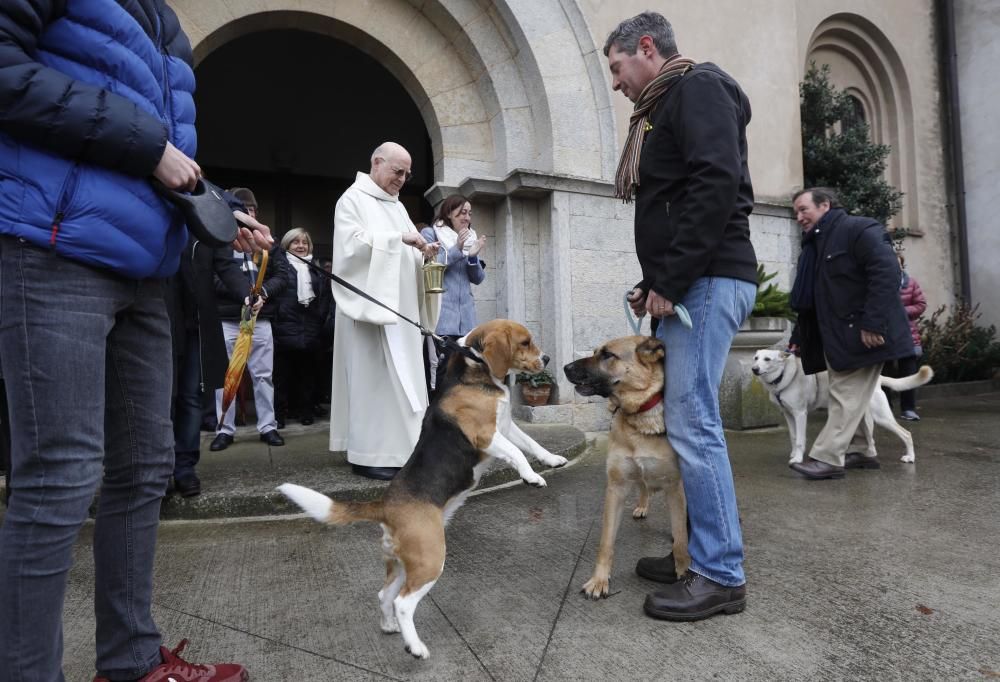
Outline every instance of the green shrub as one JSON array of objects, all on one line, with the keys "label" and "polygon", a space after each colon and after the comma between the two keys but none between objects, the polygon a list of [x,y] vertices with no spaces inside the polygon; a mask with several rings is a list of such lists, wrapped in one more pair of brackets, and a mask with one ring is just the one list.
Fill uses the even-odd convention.
[{"label": "green shrub", "polygon": [[535,387],[554,384],[556,379],[548,370],[544,369],[539,372],[532,374],[524,372],[519,372],[516,376],[516,384],[526,384]]},{"label": "green shrub", "polygon": [[757,269],[758,288],[754,305],[751,316],[756,317],[782,317],[794,321],[796,317],[794,311],[790,308],[789,299],[789,293],[781,290],[774,284],[766,284],[778,273],[765,273],[763,265],[758,264]]},{"label": "green shrub", "polygon": [[923,354],[921,363],[930,365],[935,371],[934,383],[958,382],[991,379],[995,370],[1000,367],[1000,343],[996,339],[996,326],[985,327],[977,325],[976,321],[981,315],[978,311],[978,305],[971,306],[961,303],[954,306],[950,316],[945,319],[947,306],[941,306],[927,319],[921,320],[919,324]]}]

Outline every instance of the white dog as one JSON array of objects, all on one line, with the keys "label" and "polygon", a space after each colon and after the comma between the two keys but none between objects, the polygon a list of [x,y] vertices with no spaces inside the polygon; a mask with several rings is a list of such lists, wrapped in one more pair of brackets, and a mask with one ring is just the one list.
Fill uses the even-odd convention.
[{"label": "white dog", "polygon": [[[761,349],[755,353],[752,370],[769,392],[771,399],[782,411],[787,421],[792,447],[789,463],[800,463],[805,453],[806,422],[807,414],[817,408],[826,408],[829,400],[829,381],[827,372],[805,375],[799,357],[780,350]],[[901,461],[911,463],[915,461],[912,435],[895,420],[887,397],[883,391],[876,389],[873,394],[862,424],[867,443],[866,457],[876,457],[873,422],[895,433],[905,444],[906,452]],[[934,377],[931,366],[923,365],[915,375],[901,378],[880,377],[880,385],[897,392],[914,389],[927,383]]]}]

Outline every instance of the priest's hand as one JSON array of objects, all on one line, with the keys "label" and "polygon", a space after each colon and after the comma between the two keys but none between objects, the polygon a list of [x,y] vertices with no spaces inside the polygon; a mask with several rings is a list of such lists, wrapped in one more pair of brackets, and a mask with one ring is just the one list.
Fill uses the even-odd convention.
[{"label": "priest's hand", "polygon": [[406,232],[402,234],[402,242],[421,251],[424,258],[427,259],[433,258],[436,256],[439,246],[438,242],[434,242],[428,243],[419,232]]}]

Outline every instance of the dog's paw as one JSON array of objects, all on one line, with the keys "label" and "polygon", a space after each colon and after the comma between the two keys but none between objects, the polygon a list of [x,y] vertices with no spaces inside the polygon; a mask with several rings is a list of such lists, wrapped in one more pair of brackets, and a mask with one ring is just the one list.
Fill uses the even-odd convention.
[{"label": "dog's paw", "polygon": [[905,455],[900,458],[902,462],[907,463],[914,463],[915,461],[915,456],[913,455]]},{"label": "dog's paw", "polygon": [[522,480],[527,484],[536,487],[546,487],[547,484],[544,478],[536,473],[534,473],[528,477],[522,477]]},{"label": "dog's paw", "polygon": [[803,459],[802,455],[793,456],[789,459],[789,464],[795,464],[802,463]]},{"label": "dog's paw", "polygon": [[429,649],[422,642],[418,641],[413,645],[406,645],[405,650],[416,658],[425,660],[429,658]]},{"label": "dog's paw", "polygon": [[588,598],[595,600],[608,597],[609,591],[609,579],[594,576],[584,584],[581,590]]},{"label": "dog's paw", "polygon": [[382,632],[386,634],[392,634],[400,632],[400,628],[395,618],[387,619],[383,618],[381,624],[380,624]]},{"label": "dog's paw", "polygon": [[632,513],[632,517],[637,520],[640,520],[646,518],[648,513],[648,504],[646,505],[640,505],[635,507]]},{"label": "dog's paw", "polygon": [[558,468],[566,465],[568,461],[565,457],[549,454],[549,456],[541,461],[550,467],[554,468]]}]

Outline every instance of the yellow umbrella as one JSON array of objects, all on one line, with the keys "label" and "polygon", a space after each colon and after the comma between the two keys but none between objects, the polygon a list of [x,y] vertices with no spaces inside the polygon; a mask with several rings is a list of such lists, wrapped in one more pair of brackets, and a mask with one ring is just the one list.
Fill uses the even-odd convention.
[{"label": "yellow umbrella", "polygon": [[258,264],[258,274],[249,296],[249,305],[242,306],[239,334],[234,346],[224,381],[222,407],[222,414],[226,413],[237,393],[249,356],[257,313],[253,311],[253,304],[260,295],[268,260],[268,252],[264,250],[254,256],[254,262]]}]

